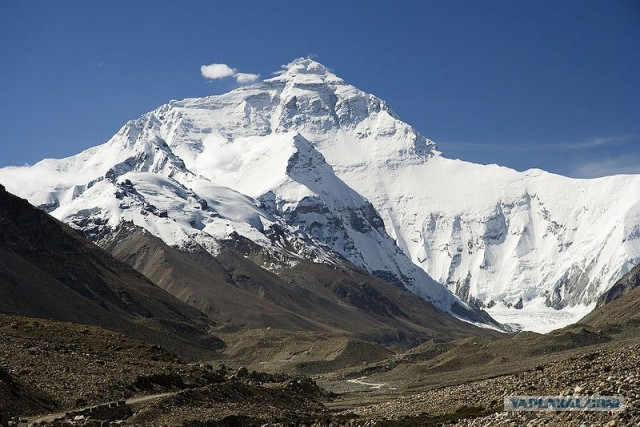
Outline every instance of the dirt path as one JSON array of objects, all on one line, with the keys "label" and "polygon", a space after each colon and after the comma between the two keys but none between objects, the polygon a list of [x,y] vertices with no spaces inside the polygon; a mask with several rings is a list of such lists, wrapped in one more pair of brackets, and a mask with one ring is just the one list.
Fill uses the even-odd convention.
[{"label": "dirt path", "polygon": [[[47,422],[51,422],[58,418],[64,417],[66,413],[79,410],[83,410],[91,407],[109,403],[111,402],[103,402],[105,403],[96,404],[85,407],[79,408],[69,409],[63,412],[51,414],[47,414],[47,415],[29,418],[27,422],[29,426],[36,423]],[[142,403],[157,399],[163,398],[177,394],[179,391],[174,392],[169,392],[149,395],[145,395],[127,399],[125,401],[127,405],[133,405]]]},{"label": "dirt path", "polygon": [[372,383],[363,381],[368,377],[364,376],[359,378],[347,380],[350,383],[362,385],[368,387],[372,389],[379,389],[383,387],[386,383]]}]

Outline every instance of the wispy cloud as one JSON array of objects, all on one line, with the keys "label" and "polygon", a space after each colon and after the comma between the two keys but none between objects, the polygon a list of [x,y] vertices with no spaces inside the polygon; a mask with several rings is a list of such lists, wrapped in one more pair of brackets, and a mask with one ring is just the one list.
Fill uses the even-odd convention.
[{"label": "wispy cloud", "polygon": [[449,150],[464,151],[498,151],[502,152],[506,151],[511,152],[524,152],[533,151],[539,149],[541,145],[531,144],[499,143],[476,143],[464,142],[438,141],[437,143],[445,152]]},{"label": "wispy cloud", "polygon": [[596,137],[587,139],[587,140],[574,143],[558,144],[562,147],[566,147],[568,149],[576,149],[578,150],[586,148],[601,147],[610,147],[626,145],[631,143],[636,140],[636,135],[624,135],[620,136]]},{"label": "wispy cloud", "polygon": [[537,168],[577,178],[592,178],[620,174],[640,174],[640,136],[629,135],[586,138],[580,141],[555,143],[551,142],[481,143],[453,142],[442,142],[438,144],[444,153],[460,158],[483,163],[490,162],[506,165],[522,170],[533,168]]},{"label": "wispy cloud", "polygon": [[627,145],[637,141],[636,135],[625,135],[621,136],[595,137],[581,141],[560,143],[547,142],[487,143],[451,142],[442,141],[438,143],[443,149],[447,149],[465,151],[500,151],[517,152],[521,153],[538,151],[543,149],[549,151],[577,151],[592,148],[601,148]]},{"label": "wispy cloud", "polygon": [[235,78],[238,83],[243,84],[255,82],[260,77],[259,74],[246,73],[242,73],[224,63],[213,63],[208,65],[202,65],[200,68],[201,73],[204,78],[211,80],[221,79],[229,77]]},{"label": "wispy cloud", "polygon": [[627,154],[612,157],[589,160],[576,164],[569,175],[578,178],[591,178],[621,174],[640,174],[640,153],[625,153]]}]

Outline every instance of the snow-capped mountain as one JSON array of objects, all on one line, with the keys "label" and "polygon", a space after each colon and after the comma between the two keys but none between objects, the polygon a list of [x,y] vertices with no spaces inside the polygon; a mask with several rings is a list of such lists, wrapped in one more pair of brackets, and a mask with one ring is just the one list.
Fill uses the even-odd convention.
[{"label": "snow-capped mountain", "polygon": [[145,229],[170,245],[186,250],[203,248],[215,256],[220,248],[220,243],[237,235],[250,240],[270,253],[263,267],[277,272],[279,266],[293,265],[301,259],[335,264],[345,258],[358,267],[399,286],[408,288],[440,308],[465,319],[482,322],[481,318],[469,311],[463,302],[409,260],[387,233],[381,220],[372,205],[338,178],[320,153],[296,131],[253,135],[249,132],[230,140],[215,132],[189,122],[198,118],[205,122],[213,119],[204,113],[191,117],[170,106],[166,106],[127,124],[107,143],[63,160],[45,160],[29,168],[5,168],[0,179],[13,191],[85,233],[98,242],[124,225],[130,224]]},{"label": "snow-capped mountain", "polygon": [[539,330],[550,328],[525,321],[534,313],[557,314],[555,324],[562,325],[583,314],[597,297],[640,260],[640,176],[619,176],[580,181],[535,170],[520,172],[493,165],[484,166],[442,157],[435,144],[401,121],[383,101],[348,84],[313,59],[300,59],[288,64],[278,76],[222,95],[171,102],[125,125],[109,142],[64,160],[45,160],[33,166],[0,169],[0,180],[8,189],[51,212],[55,216],[99,237],[126,220],[144,228],[171,245],[187,248],[197,244],[214,254],[220,241],[236,233],[262,245],[283,262],[295,262],[296,256],[331,263],[341,256],[369,272],[403,285],[447,310],[463,305],[430,275],[462,299],[487,308],[498,317]]}]

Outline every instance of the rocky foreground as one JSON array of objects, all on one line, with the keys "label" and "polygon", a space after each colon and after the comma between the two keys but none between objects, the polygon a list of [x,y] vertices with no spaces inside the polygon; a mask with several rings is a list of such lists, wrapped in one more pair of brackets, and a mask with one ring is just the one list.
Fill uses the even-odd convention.
[{"label": "rocky foreground", "polygon": [[[318,386],[312,378],[288,373],[282,369],[277,373],[264,373],[237,366],[232,368],[216,363],[187,363],[162,348],[95,327],[13,316],[0,315],[0,425],[26,423],[45,425],[123,425],[320,426],[417,426],[434,425],[487,426],[557,425],[568,426],[617,426],[640,425],[640,345],[636,341],[611,347],[596,345],[558,361],[543,362],[522,372],[404,395],[379,395],[376,403],[366,404],[367,399],[353,400],[349,390],[337,395]],[[625,409],[617,412],[503,412],[504,397],[510,395],[622,395],[625,400]],[[344,398],[351,398],[349,407],[336,408]]]},{"label": "rocky foreground", "polygon": [[[600,350],[546,365],[524,372],[481,381],[437,389],[378,404],[361,407],[349,412],[364,418],[375,420],[375,425],[424,425],[444,423],[460,426],[536,426],[551,425],[574,426],[617,426],[640,425],[640,343],[613,350]],[[551,395],[622,395],[625,400],[625,409],[618,412],[503,412],[503,397],[512,395],[528,396]]]},{"label": "rocky foreground", "polygon": [[115,422],[136,425],[197,425],[204,422],[238,425],[252,425],[319,416],[328,412],[322,402],[331,396],[308,377],[260,373],[240,367],[235,369],[203,363],[189,364],[161,348],[95,327],[37,319],[0,315],[0,425],[30,423],[41,425],[108,425]]}]

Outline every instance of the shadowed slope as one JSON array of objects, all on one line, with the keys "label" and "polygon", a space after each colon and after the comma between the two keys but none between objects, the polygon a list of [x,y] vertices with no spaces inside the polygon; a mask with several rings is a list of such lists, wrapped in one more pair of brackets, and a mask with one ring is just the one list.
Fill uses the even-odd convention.
[{"label": "shadowed slope", "polygon": [[612,286],[610,290],[603,294],[598,301],[598,307],[579,322],[595,326],[601,326],[607,324],[636,325],[640,324],[640,264],[626,274]]},{"label": "shadowed slope", "polygon": [[216,258],[203,250],[180,251],[167,245],[159,239],[139,229],[121,229],[114,237],[100,243],[115,256],[130,264],[169,292],[218,320],[227,331],[233,331],[243,327],[325,331],[349,335],[384,343],[414,344],[435,335],[445,339],[473,336],[497,336],[497,332],[479,328],[451,317],[401,286],[395,286],[355,268],[347,262],[332,266],[304,261],[289,267],[278,267],[278,276],[256,264],[266,264],[262,248],[238,236],[224,243],[224,248]]},{"label": "shadowed slope", "polygon": [[201,350],[219,348],[223,343],[206,332],[210,322],[204,314],[178,300],[152,283],[128,265],[117,260],[106,252],[84,238],[80,234],[19,198],[7,192],[0,185],[0,312],[97,325],[166,346],[174,350]]}]

